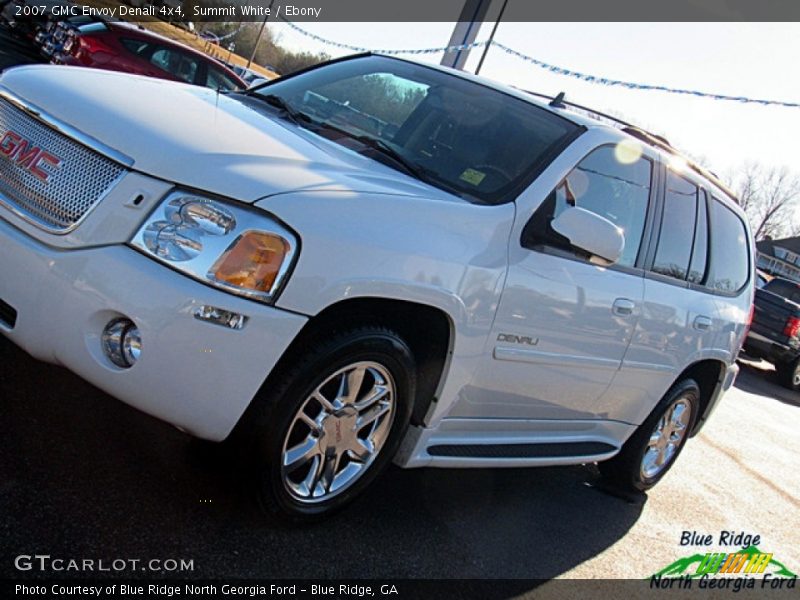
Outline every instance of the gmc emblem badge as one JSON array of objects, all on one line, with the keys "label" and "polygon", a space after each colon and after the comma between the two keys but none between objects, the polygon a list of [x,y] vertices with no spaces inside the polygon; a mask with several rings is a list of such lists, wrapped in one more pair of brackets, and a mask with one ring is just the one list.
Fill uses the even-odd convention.
[{"label": "gmc emblem badge", "polygon": [[47,183],[56,170],[61,167],[63,160],[42,148],[36,146],[29,140],[14,131],[8,130],[0,140],[0,153],[9,159],[15,164],[29,172],[42,181]]}]

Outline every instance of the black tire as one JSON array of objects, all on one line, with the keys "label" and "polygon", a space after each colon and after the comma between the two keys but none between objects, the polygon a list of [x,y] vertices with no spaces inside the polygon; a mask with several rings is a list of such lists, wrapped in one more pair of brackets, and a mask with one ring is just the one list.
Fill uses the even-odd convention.
[{"label": "black tire", "polygon": [[[399,334],[385,327],[369,325],[349,328],[343,331],[317,337],[305,346],[308,350],[298,355],[284,371],[271,380],[270,389],[255,399],[247,415],[239,442],[246,450],[260,504],[267,513],[293,523],[301,523],[321,519],[341,509],[358,496],[386,467],[396,452],[409,423],[416,386],[416,367],[413,355],[408,345]],[[294,496],[284,482],[281,464],[284,447],[288,442],[295,419],[312,393],[331,376],[357,362],[370,362],[379,364],[390,374],[394,384],[394,413],[384,442],[371,462],[350,486],[328,499],[309,503]]]},{"label": "black tire", "polygon": [[[674,384],[661,400],[647,419],[639,427],[623,446],[620,452],[613,458],[597,464],[601,474],[611,483],[627,491],[646,491],[658,483],[673,465],[683,448],[697,419],[700,406],[700,388],[694,379],[686,378]],[[668,461],[657,473],[649,476],[644,473],[643,463],[651,438],[662,418],[666,416],[674,404],[681,400],[685,400],[687,406],[691,406],[691,413],[687,418],[686,430]]]},{"label": "black tire", "polygon": [[798,358],[793,361],[782,363],[778,363],[775,365],[778,378],[781,385],[793,391],[800,391],[800,358]]}]

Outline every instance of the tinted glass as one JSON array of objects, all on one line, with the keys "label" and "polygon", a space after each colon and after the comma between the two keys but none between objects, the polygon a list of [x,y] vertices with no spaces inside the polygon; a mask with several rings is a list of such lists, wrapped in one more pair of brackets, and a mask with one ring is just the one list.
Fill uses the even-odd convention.
[{"label": "tinted glass", "polygon": [[687,180],[668,171],[663,215],[657,248],[652,271],[678,279],[686,279],[693,245],[697,212],[698,187]]},{"label": "tinted glass", "polygon": [[749,270],[749,257],[748,244],[745,227],[738,216],[716,199],[712,199],[710,206],[710,218],[711,258],[710,272],[707,285],[715,290],[725,292],[735,292],[742,288],[747,281]]},{"label": "tinted glass", "polygon": [[82,33],[96,33],[106,31],[109,29],[103,22],[98,21],[84,24],[78,26],[78,30]]},{"label": "tinted glass", "polygon": [[[537,211],[526,230],[526,245],[542,243],[570,250],[569,242],[553,230],[549,223],[568,206],[578,206],[604,217],[622,229],[625,237],[625,245],[620,259],[616,264],[630,267],[634,266],[642,239],[649,198],[652,170],[652,163],[643,157],[630,162],[624,153],[617,153],[614,146],[605,146],[595,150],[581,161],[548,197]],[[627,162],[620,162],[620,156]]]},{"label": "tinted glass", "polygon": [[150,44],[144,41],[138,40],[121,38],[120,42],[128,51],[139,56],[146,54],[150,46]]},{"label": "tinted glass", "polygon": [[193,58],[181,52],[162,47],[156,50],[151,56],[150,61],[156,66],[170,73],[180,80],[189,83],[194,83],[198,67],[198,62]]},{"label": "tinted glass", "polygon": [[690,266],[688,277],[688,281],[698,284],[702,283],[705,275],[708,251],[708,225],[706,195],[701,189],[697,209],[697,222]]},{"label": "tinted glass", "polygon": [[239,89],[239,85],[227,75],[221,71],[210,66],[208,69],[206,81],[206,87],[208,87],[225,91],[229,91]]},{"label": "tinted glass", "polygon": [[[318,116],[327,117],[341,125],[355,127],[365,133],[382,134],[382,136],[391,139],[429,92],[430,86],[390,73],[370,73],[341,80],[325,85],[320,86],[308,94],[306,107],[317,110]],[[352,110],[337,110],[342,106],[346,106]]]},{"label": "tinted glass", "polygon": [[[275,80],[259,90],[258,94],[278,96],[297,110],[310,117],[316,124],[308,127],[331,139],[345,143],[349,137],[365,136],[388,146],[415,170],[416,176],[429,183],[473,201],[495,204],[512,200],[566,137],[579,131],[576,125],[540,107],[502,92],[429,67],[383,57],[370,56],[333,63],[284,79]],[[351,143],[347,146],[375,159],[376,153]],[[334,127],[346,133],[331,131]]]}]

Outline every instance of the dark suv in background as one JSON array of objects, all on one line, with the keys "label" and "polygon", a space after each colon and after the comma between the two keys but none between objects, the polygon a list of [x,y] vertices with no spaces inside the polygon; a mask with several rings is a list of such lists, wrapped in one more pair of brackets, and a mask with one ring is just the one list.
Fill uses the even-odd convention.
[{"label": "dark suv in background", "polygon": [[752,357],[764,359],[774,364],[781,384],[795,391],[800,390],[800,284],[781,278],[774,278],[755,292],[752,323],[744,345],[745,352]]}]

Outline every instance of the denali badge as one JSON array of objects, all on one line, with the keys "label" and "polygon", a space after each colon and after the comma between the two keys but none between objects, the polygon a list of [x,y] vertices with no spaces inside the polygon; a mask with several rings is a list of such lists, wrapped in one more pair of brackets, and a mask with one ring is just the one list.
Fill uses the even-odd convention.
[{"label": "denali badge", "polygon": [[0,153],[10,159],[18,166],[28,171],[43,182],[48,182],[54,170],[58,169],[63,161],[56,156],[35,145],[29,140],[14,132],[9,129],[0,140]]},{"label": "denali badge", "polygon": [[536,346],[539,342],[539,338],[532,338],[529,336],[519,336],[512,334],[508,334],[500,333],[497,338],[497,341],[505,342],[509,342],[519,344],[524,344],[532,346]]}]

